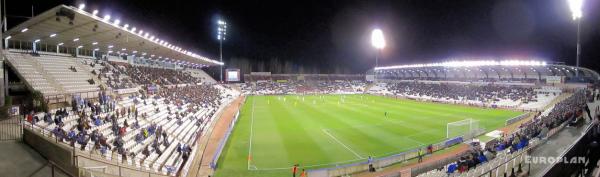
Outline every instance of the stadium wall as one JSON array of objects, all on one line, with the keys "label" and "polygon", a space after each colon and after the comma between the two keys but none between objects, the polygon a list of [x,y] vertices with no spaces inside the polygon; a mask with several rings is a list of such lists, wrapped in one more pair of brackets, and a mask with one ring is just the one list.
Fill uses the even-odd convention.
[{"label": "stadium wall", "polygon": [[64,170],[64,172],[72,176],[78,176],[78,169],[75,165],[72,151],[68,148],[60,145],[45,137],[38,132],[32,131],[32,129],[24,128],[23,131],[23,141],[38,152],[47,159]]},{"label": "stadium wall", "polygon": [[215,169],[218,167],[218,163],[217,163],[224,148],[229,138],[238,119],[240,112],[239,110],[238,110],[235,115],[228,128],[226,132],[225,137],[220,140],[219,145],[217,149],[216,153],[213,158],[210,164],[211,168]]},{"label": "stadium wall", "polygon": [[513,118],[510,119],[506,121],[506,125],[505,123],[506,126],[512,124],[521,120],[530,116],[531,113],[526,113],[522,114]]}]

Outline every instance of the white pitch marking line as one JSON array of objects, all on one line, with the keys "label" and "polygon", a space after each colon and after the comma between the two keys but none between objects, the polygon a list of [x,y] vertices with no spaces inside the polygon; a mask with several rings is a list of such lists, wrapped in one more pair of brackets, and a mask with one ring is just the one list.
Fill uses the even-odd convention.
[{"label": "white pitch marking line", "polygon": [[[250,133],[249,138],[249,143],[248,154],[249,158],[247,159],[248,165],[248,170],[252,169],[250,168],[251,158],[253,158],[251,154],[252,150],[252,146],[253,132],[253,128],[254,116],[255,100],[258,98],[254,96],[252,104],[251,117]],[[255,166],[254,168],[256,168]]]},{"label": "white pitch marking line", "polygon": [[361,159],[365,158],[361,156],[353,150],[343,143],[336,138],[332,135],[329,133],[327,129],[323,129],[321,130],[325,133],[338,143],[351,152],[356,156]]}]

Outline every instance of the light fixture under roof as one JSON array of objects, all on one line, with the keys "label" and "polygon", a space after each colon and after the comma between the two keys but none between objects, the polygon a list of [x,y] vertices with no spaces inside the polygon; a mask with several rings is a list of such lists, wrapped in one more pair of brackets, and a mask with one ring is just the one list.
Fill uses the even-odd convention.
[{"label": "light fixture under roof", "polygon": [[54,33],[48,36],[51,38],[52,38],[56,36],[58,34]]},{"label": "light fixture under roof", "polygon": [[25,28],[21,30],[21,32],[25,32],[28,31],[28,28]]},{"label": "light fixture under roof", "polygon": [[72,40],[75,42],[79,41],[79,38],[76,38]]},{"label": "light fixture under roof", "polygon": [[60,42],[62,43],[59,43],[56,45],[60,46],[64,45],[64,43]]},{"label": "light fixture under roof", "polygon": [[97,45],[99,43],[97,42],[93,42],[92,45]]},{"label": "light fixture under roof", "polygon": [[411,68],[434,67],[466,67],[489,66],[545,66],[546,62],[542,61],[530,60],[504,60],[500,61],[490,60],[481,60],[477,61],[453,61],[438,63],[423,64],[403,65],[392,66],[382,67],[376,67],[375,70],[397,69],[406,68]]}]

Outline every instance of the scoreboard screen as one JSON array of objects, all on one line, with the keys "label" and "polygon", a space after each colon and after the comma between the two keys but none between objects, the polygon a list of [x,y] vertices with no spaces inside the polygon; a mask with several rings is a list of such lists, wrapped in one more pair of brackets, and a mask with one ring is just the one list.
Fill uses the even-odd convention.
[{"label": "scoreboard screen", "polygon": [[240,78],[240,70],[238,69],[226,69],[226,73],[225,71],[226,77],[226,81],[229,82],[237,82],[241,81]]}]

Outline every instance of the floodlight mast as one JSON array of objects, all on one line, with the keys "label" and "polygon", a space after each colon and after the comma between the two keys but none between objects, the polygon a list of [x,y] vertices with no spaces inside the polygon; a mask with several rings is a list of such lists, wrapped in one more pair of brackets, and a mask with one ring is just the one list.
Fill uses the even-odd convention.
[{"label": "floodlight mast", "polygon": [[579,63],[581,50],[580,41],[580,27],[582,15],[583,1],[584,0],[567,0],[570,10],[572,14],[572,18],[577,22],[577,32],[576,61],[576,71],[575,76],[578,77],[579,75]]},{"label": "floodlight mast", "polygon": [[[220,62],[222,63],[223,61],[222,42],[226,39],[226,34],[227,24],[224,20],[220,19],[217,22],[218,29],[217,34],[217,38],[219,41]],[[223,66],[221,63],[220,68],[220,80],[222,83],[223,79]]]},{"label": "floodlight mast", "polygon": [[383,48],[385,48],[385,44],[386,45],[382,30],[380,29],[374,29],[371,34],[371,43],[373,47],[377,50],[375,56],[375,67],[378,67],[378,56]]}]

